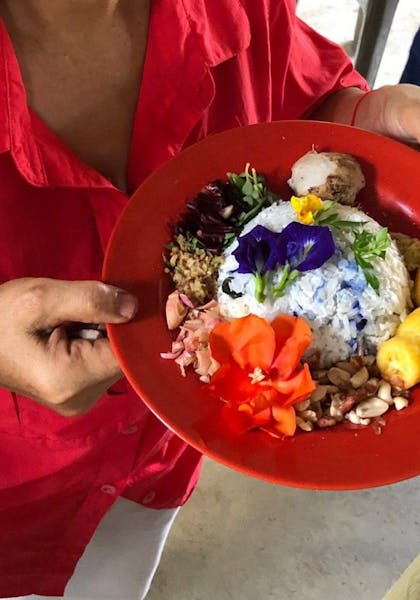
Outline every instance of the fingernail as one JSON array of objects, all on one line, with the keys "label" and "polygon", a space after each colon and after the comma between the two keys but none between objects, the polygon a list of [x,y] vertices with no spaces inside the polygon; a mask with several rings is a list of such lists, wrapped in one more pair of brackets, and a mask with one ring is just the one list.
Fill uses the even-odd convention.
[{"label": "fingernail", "polygon": [[138,303],[137,299],[133,296],[129,294],[123,292],[119,292],[117,296],[117,305],[119,314],[123,317],[127,319],[131,319],[136,313],[138,308]]}]

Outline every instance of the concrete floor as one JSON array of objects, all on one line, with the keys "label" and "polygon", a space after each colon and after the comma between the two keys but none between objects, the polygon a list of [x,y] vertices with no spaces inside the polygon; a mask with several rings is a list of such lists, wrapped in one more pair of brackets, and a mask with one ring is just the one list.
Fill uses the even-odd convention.
[{"label": "concrete floor", "polygon": [[277,486],[251,479],[207,460],[199,487],[177,518],[148,600],[356,600],[380,600],[393,582],[420,551],[420,478],[387,487],[355,492],[320,492],[299,490]]},{"label": "concrete floor", "polygon": [[[420,551],[420,478],[386,487],[357,492],[332,493],[298,490],[272,485],[243,476],[206,459],[200,486],[180,514],[172,531],[148,600],[381,600],[386,590]],[[406,60],[411,40],[420,23],[420,0],[401,0],[375,86],[397,82]],[[305,20],[324,34],[349,47],[357,12],[357,2],[350,0],[299,0],[299,13]],[[340,19],[336,19],[338,3],[340,7]]]}]

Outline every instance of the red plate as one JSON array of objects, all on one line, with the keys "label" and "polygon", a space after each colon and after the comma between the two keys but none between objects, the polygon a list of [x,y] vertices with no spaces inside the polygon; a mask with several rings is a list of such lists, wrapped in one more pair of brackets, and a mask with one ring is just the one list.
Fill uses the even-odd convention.
[{"label": "red plate", "polygon": [[420,473],[420,397],[402,412],[391,411],[381,435],[376,434],[371,426],[355,431],[343,427],[298,434],[293,438],[279,441],[261,432],[250,432],[239,437],[229,433],[220,417],[220,403],[209,396],[206,388],[193,374],[183,379],[175,362],[161,359],[160,352],[170,350],[171,337],[165,325],[164,306],[169,287],[162,265],[162,251],[169,238],[168,223],[176,220],[187,202],[210,180],[224,177],[227,171],[241,172],[247,162],[267,176],[269,187],[289,198],[291,193],[286,183],[293,163],[313,146],[319,151],[326,150],[351,153],[360,161],[367,180],[367,187],[360,193],[359,201],[367,212],[391,230],[416,235],[420,233],[420,154],[389,139],[354,128],[327,123],[303,121],[284,121],[236,129],[212,136],[181,153],[147,179],[133,196],[114,231],[105,260],[104,280],[131,291],[139,297],[141,309],[137,318],[127,325],[108,326],[109,337],[127,378],[147,405],[165,424],[196,449],[231,468],[272,482],[307,488],[342,490],[379,486],[412,477]]}]

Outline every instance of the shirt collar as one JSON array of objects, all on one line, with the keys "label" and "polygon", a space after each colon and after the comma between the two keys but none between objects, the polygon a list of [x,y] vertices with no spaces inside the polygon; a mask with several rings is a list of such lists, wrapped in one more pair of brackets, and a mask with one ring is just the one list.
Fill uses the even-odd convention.
[{"label": "shirt collar", "polygon": [[211,69],[244,51],[250,44],[250,26],[246,12],[238,0],[181,0],[177,2],[170,0],[155,0],[153,4],[149,43],[144,70],[143,81],[134,126],[133,140],[134,144],[129,167],[130,188],[135,189],[142,180],[167,160],[179,152],[194,127],[211,104],[215,92]]},{"label": "shirt collar", "polygon": [[[133,130],[129,167],[130,188],[134,189],[151,172],[180,149],[194,126],[213,98],[214,90],[210,69],[236,55],[247,47],[250,41],[250,29],[247,16],[239,0],[153,0],[149,36],[142,82]],[[4,24],[0,18],[0,152],[10,152],[19,171],[28,182],[36,186],[113,187],[111,183],[94,170],[81,162],[29,108],[18,62],[10,39]]]}]

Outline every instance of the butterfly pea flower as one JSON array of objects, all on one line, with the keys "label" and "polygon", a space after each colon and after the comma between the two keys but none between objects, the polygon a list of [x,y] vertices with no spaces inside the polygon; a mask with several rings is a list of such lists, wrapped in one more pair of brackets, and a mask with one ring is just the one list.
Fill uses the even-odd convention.
[{"label": "butterfly pea flower", "polygon": [[321,267],[334,253],[336,248],[330,229],[325,226],[308,226],[298,222],[292,222],[279,233],[275,233],[260,225],[256,226],[253,230],[238,239],[238,246],[233,253],[238,263],[237,273],[253,273],[255,281],[255,295],[258,302],[263,302],[266,298],[266,290],[269,274],[283,266],[279,282],[270,290],[275,298],[283,295],[285,288],[298,277],[300,273]]},{"label": "butterfly pea flower", "polygon": [[302,224],[298,222],[292,222],[286,228],[282,230],[277,251],[278,260],[280,265],[283,265],[280,278],[276,285],[272,289],[272,293],[274,297],[279,297],[283,295],[286,287],[296,279],[300,273],[319,268],[335,253],[336,249],[333,237],[329,228],[325,226],[310,226]]},{"label": "butterfly pea flower", "polygon": [[277,255],[277,245],[280,234],[271,231],[261,225],[258,225],[248,233],[238,238],[238,246],[233,252],[239,266],[236,272],[243,273],[259,273],[262,275],[274,269],[278,262]]},{"label": "butterfly pea flower", "polygon": [[315,213],[320,210],[323,206],[323,202],[320,197],[313,194],[309,194],[304,196],[299,197],[293,196],[291,198],[291,205],[297,216],[299,222],[306,225],[312,225],[315,221]]},{"label": "butterfly pea flower", "polygon": [[332,234],[329,228],[325,226],[310,226],[304,225],[298,222],[292,222],[282,230],[277,255],[281,264],[287,264],[293,269],[302,272],[316,269],[320,267],[335,253],[336,247]]},{"label": "butterfly pea flower", "polygon": [[273,271],[279,263],[278,252],[278,243],[281,234],[273,232],[261,225],[258,225],[248,233],[238,238],[238,247],[232,252],[238,263],[237,273],[250,273],[254,275],[255,281],[255,294],[258,301],[262,303],[265,299],[265,288],[268,278],[269,272]]}]

